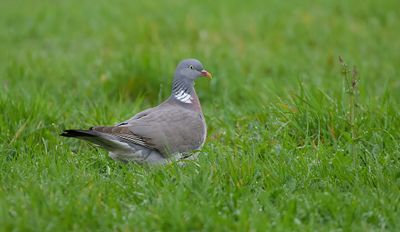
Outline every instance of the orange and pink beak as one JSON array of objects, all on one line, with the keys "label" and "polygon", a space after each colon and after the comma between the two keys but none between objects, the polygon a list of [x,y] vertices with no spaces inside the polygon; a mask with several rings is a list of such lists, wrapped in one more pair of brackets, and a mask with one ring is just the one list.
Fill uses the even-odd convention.
[{"label": "orange and pink beak", "polygon": [[205,77],[209,79],[212,79],[212,74],[206,70],[203,69],[201,72],[201,76]]}]

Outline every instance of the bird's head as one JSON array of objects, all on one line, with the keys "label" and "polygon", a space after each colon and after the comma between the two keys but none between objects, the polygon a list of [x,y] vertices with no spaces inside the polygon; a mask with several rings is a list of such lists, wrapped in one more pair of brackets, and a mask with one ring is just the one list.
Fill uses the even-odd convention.
[{"label": "bird's head", "polygon": [[179,78],[181,79],[193,81],[199,77],[205,77],[209,79],[213,78],[212,77],[211,73],[210,73],[203,68],[203,66],[200,61],[199,61],[195,59],[186,59],[181,61],[178,65],[176,69],[175,76],[175,78]]}]

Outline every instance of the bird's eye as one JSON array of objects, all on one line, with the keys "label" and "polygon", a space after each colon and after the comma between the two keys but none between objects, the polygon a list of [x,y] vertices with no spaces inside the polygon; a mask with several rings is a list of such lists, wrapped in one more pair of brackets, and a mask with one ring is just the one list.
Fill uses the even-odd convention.
[{"label": "bird's eye", "polygon": [[194,69],[193,65],[189,65],[190,70],[191,69]]}]

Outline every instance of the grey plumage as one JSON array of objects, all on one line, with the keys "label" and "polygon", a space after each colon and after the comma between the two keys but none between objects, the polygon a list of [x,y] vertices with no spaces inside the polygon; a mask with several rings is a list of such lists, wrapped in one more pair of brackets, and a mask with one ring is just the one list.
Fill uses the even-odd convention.
[{"label": "grey plumage", "polygon": [[133,161],[141,163],[164,163],[180,154],[189,152],[200,149],[204,143],[206,136],[206,126],[200,103],[194,88],[194,80],[201,76],[211,78],[211,74],[204,70],[202,65],[198,60],[192,59],[188,59],[180,62],[176,69],[172,87],[172,94],[168,99],[158,106],[148,109],[137,114],[130,119],[114,126],[99,126],[93,127],[88,130],[65,130],[60,136],[79,138],[96,144],[108,150],[112,159],[123,161]]}]

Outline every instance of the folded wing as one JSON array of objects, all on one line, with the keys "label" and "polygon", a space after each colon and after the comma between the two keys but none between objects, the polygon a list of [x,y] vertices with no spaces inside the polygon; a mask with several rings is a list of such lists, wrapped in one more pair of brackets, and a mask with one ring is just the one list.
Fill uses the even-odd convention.
[{"label": "folded wing", "polygon": [[154,108],[150,110],[140,113],[129,120],[116,126],[106,127],[94,127],[92,130],[111,135],[123,142],[137,144],[148,148],[157,150],[165,156],[179,152],[185,152],[200,148],[203,141],[205,130],[202,115],[196,112],[192,111],[176,106],[177,107]]}]

